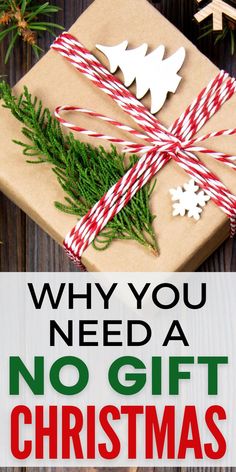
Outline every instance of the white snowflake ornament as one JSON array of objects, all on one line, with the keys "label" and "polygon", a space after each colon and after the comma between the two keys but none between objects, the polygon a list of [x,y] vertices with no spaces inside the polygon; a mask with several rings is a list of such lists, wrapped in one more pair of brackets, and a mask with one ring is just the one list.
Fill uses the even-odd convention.
[{"label": "white snowflake ornament", "polygon": [[173,216],[185,216],[187,212],[188,218],[193,218],[198,221],[202,212],[202,208],[206,205],[206,202],[210,200],[210,196],[209,196],[202,190],[199,191],[199,186],[195,182],[193,178],[189,182],[184,184],[183,187],[180,186],[174,189],[169,190],[172,197],[172,201],[177,202],[173,204]]}]

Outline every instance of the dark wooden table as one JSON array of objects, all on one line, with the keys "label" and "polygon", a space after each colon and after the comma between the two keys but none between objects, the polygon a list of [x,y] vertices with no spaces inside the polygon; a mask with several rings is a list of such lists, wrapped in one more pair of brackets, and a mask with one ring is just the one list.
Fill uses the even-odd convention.
[{"label": "dark wooden table", "polygon": [[[1,271],[76,271],[75,267],[69,262],[62,249],[53,241],[22,212],[3,195],[0,195],[0,240],[2,244],[0,248],[0,263]],[[192,20],[196,6],[194,0],[166,0],[156,1],[153,4],[190,39],[212,60],[221,68],[223,68],[236,77],[236,58],[231,56],[229,46],[222,44],[214,45],[214,39],[210,37],[198,41],[199,28]],[[4,52],[6,44],[1,44],[0,49],[0,75],[7,75],[9,80],[12,85],[18,81],[21,77],[34,63],[34,59],[31,54],[26,48],[19,46],[6,67],[4,63]],[[214,255],[209,258],[199,270],[206,271],[236,271],[236,241],[227,241]],[[93,0],[53,0],[62,10],[55,17],[55,22],[63,24],[67,29]],[[48,49],[51,39],[48,34],[40,40],[40,44],[45,51]],[[144,469],[148,472],[153,472],[153,469]],[[105,468],[103,472],[111,470],[109,468]],[[109,0],[106,7],[109,8]],[[118,472],[122,469],[114,469]]]}]

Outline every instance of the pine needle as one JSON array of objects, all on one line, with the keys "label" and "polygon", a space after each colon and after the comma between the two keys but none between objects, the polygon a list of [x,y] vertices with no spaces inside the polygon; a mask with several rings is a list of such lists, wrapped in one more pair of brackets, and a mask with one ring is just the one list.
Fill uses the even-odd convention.
[{"label": "pine needle", "polygon": [[231,55],[233,56],[235,54],[236,34],[236,23],[225,18],[224,21],[224,26],[222,30],[223,31],[217,32],[213,31],[213,27],[212,22],[206,24],[201,27],[202,34],[198,37],[199,40],[209,36],[212,36],[214,39],[214,45],[216,45],[220,42],[227,41],[230,45]]},{"label": "pine needle", "polygon": [[35,0],[0,0],[0,42],[6,37],[8,37],[8,47],[5,56],[5,63],[7,63],[12,52],[19,38],[20,38],[31,47],[37,57],[39,57],[39,53],[41,50],[37,43],[38,35],[41,32],[46,31],[55,37],[55,29],[64,29],[62,26],[49,21],[51,16],[59,11],[60,8],[47,2],[39,2]]},{"label": "pine needle", "polygon": [[[43,108],[42,102],[36,98],[33,98],[25,86],[23,94],[18,98],[13,95],[9,85],[4,81],[0,81],[0,95],[4,102],[3,106],[9,109],[15,118],[23,124],[22,132],[28,142],[13,141],[23,147],[23,154],[29,158],[28,163],[41,164],[47,162],[51,164],[58,181],[66,195],[64,203],[60,202],[55,202],[56,208],[62,211],[82,218],[101,198],[138,160],[137,156],[130,156],[128,167],[125,164],[124,155],[119,154],[114,146],[109,152],[102,147],[94,147],[77,140],[72,133],[64,135],[59,124],[47,108]],[[106,227],[97,238],[93,245],[98,250],[104,250],[109,247],[113,240],[133,240],[147,248],[156,256],[159,252],[156,238],[153,228],[153,222],[155,218],[150,209],[150,198],[155,185],[150,183],[140,190],[124,208],[108,223]]]}]

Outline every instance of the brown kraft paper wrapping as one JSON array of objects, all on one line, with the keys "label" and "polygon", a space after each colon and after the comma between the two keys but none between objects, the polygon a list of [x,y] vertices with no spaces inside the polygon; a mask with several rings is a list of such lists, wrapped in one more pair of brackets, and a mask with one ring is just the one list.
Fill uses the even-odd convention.
[{"label": "brown kraft paper wrapping", "polygon": [[[212,202],[207,203],[199,223],[187,217],[173,217],[171,196],[169,190],[188,181],[189,177],[176,163],[171,162],[158,173],[156,187],[151,202],[152,209],[156,217],[154,224],[160,248],[160,256],[156,257],[134,242],[116,241],[104,252],[98,252],[90,246],[85,252],[82,260],[89,271],[193,271],[229,236],[229,221],[225,214]],[[109,9],[106,0],[96,0],[69,30],[108,67],[105,57],[95,49],[96,43],[113,46],[127,38],[132,49],[147,41],[150,51],[163,43],[166,47],[166,54],[172,54],[181,46],[185,46],[187,57],[180,73],[183,78],[175,96],[172,93],[157,118],[166,126],[170,126],[173,122],[187,107],[209,81],[217,75],[218,69],[204,56],[172,25],[145,0],[109,0]],[[29,165],[18,146],[13,143],[13,139],[22,139],[20,123],[6,109],[0,108],[1,145],[0,154],[0,189],[61,245],[67,233],[77,222],[77,218],[60,212],[54,206],[54,201],[63,201],[64,195],[49,164],[37,165]],[[53,111],[57,105],[71,104],[89,108],[133,126],[132,120],[105,94],[79,73],[64,59],[54,51],[49,51],[16,86],[16,92],[20,93],[24,85],[28,86],[32,94],[38,96]],[[236,97],[232,98],[207,124],[200,133],[235,127],[236,123]],[[204,157],[204,161],[210,169],[214,171],[234,194],[236,187],[236,174],[226,166],[208,157]],[[209,146],[213,149],[231,154],[236,154],[236,137],[226,137],[209,141]],[[89,129],[112,131],[103,123],[95,123],[88,118],[83,117],[82,123]],[[149,107],[149,95],[142,101]],[[117,136],[125,136],[121,131],[115,131]],[[95,145],[101,144],[100,140],[91,142]]]}]

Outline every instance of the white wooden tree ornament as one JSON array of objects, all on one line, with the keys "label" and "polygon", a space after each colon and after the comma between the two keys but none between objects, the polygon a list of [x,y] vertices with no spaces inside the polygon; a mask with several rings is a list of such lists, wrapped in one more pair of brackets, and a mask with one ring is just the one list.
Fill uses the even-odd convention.
[{"label": "white wooden tree ornament", "polygon": [[112,47],[100,45],[95,46],[109,59],[111,73],[115,73],[119,66],[124,76],[124,83],[127,88],[136,80],[136,95],[138,99],[143,98],[150,89],[151,95],[151,113],[155,114],[162,108],[166,100],[168,92],[175,93],[182,78],[177,74],[184,62],[186,53],[183,47],[177,50],[173,55],[164,60],[165,47],[162,45],[146,56],[149,47],[146,43],[134,49],[127,50],[128,45],[128,41],[123,41],[122,43]]},{"label": "white wooden tree ornament", "polygon": [[[224,26],[223,21],[224,15],[236,22],[236,8],[230,5],[223,0],[213,0],[203,8],[195,15],[195,19],[200,23],[204,20],[212,15],[213,17],[213,31],[222,31]],[[203,0],[197,0],[199,4]]]}]

